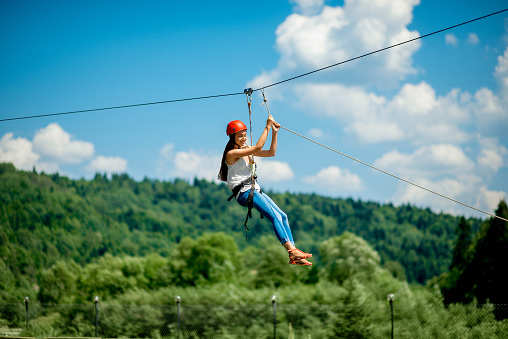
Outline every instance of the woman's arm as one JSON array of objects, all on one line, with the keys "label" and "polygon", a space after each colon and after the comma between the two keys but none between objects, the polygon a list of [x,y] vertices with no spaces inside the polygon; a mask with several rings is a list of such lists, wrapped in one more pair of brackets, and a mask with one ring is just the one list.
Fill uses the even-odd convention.
[{"label": "woman's arm", "polygon": [[272,136],[271,145],[269,150],[260,150],[254,153],[255,156],[262,157],[271,157],[275,156],[277,147],[277,137],[280,126],[278,123],[274,122],[272,126]]}]

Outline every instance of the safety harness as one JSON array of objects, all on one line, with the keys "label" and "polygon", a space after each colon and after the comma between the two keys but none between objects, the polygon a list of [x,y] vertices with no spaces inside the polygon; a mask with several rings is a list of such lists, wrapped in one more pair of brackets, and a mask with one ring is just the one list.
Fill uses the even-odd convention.
[{"label": "safety harness", "polygon": [[[230,201],[235,197],[236,197],[243,187],[250,185],[252,186],[249,190],[249,194],[247,200],[247,206],[248,210],[244,223],[244,230],[247,232],[249,229],[247,225],[248,219],[253,217],[252,216],[252,208],[254,207],[253,200],[254,193],[255,187],[255,180],[257,176],[252,177],[251,175],[251,177],[245,180],[236,186],[232,189],[232,194],[228,199],[228,201]],[[260,211],[260,217],[263,218],[263,215]],[[260,190],[260,193],[262,193],[262,190]]]}]

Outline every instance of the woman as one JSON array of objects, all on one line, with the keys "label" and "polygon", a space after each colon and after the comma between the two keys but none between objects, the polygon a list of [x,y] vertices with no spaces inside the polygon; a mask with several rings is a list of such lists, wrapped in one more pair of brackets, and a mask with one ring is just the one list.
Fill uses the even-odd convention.
[{"label": "woman", "polygon": [[[273,118],[270,114],[264,129],[260,137],[255,146],[247,146],[247,128],[245,124],[239,120],[235,120],[228,123],[226,133],[230,138],[225,148],[222,159],[219,175],[219,179],[227,182],[228,186],[234,193],[239,204],[247,207],[250,192],[252,187],[250,166],[254,161],[254,156],[261,157],[271,157],[275,156],[277,144],[277,136],[280,126]],[[263,191],[262,193],[260,187],[255,181],[252,202],[255,208],[272,222],[275,233],[282,245],[287,249],[289,256],[289,264],[310,266],[313,264],[306,259],[312,257],[312,254],[303,252],[295,247],[287,216]],[[272,131],[272,138],[271,145],[269,150],[262,150],[267,138],[270,128]]]}]

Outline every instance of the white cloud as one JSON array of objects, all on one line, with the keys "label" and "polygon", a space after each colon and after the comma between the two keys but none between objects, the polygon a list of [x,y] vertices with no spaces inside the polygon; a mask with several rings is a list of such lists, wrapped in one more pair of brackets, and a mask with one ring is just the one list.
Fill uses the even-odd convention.
[{"label": "white cloud", "polygon": [[508,127],[508,106],[508,87],[506,88],[501,88],[501,91],[505,91],[506,93],[501,92],[501,96],[494,94],[490,89],[484,88],[479,89],[474,95],[470,105],[472,114],[475,120],[475,129],[483,134],[492,135],[494,130],[499,130],[502,134]]},{"label": "white cloud", "polygon": [[506,48],[503,55],[499,56],[498,57],[498,63],[495,68],[495,75],[499,77],[504,77],[508,76],[508,48]]},{"label": "white cloud", "polygon": [[508,47],[504,50],[504,54],[498,57],[498,63],[495,69],[495,75],[499,82],[501,86],[501,92],[500,96],[505,103],[505,108],[508,101]]},{"label": "white cloud", "polygon": [[503,165],[503,159],[501,155],[497,152],[491,149],[483,149],[479,155],[478,158],[478,163],[483,166],[493,170],[495,172],[497,172],[499,168]]},{"label": "white cloud", "polygon": [[[262,73],[248,84],[259,86],[279,80],[286,75],[293,74],[297,70],[307,70],[335,63],[364,53],[374,49],[378,49],[419,36],[417,31],[409,31],[407,27],[412,20],[412,11],[420,0],[367,0],[345,1],[344,6],[323,6],[323,1],[311,0],[295,0],[297,13],[290,14],[276,29],[276,47],[281,55],[276,68]],[[398,82],[405,76],[417,72],[412,64],[412,57],[421,45],[418,40],[401,48],[392,49],[371,59],[369,63],[349,63],[342,66],[341,70],[356,69],[349,74],[353,76],[364,75],[364,81],[386,86],[387,80]],[[358,72],[358,67],[362,67],[363,72]]]},{"label": "white cloud", "polygon": [[374,162],[376,166],[389,171],[395,168],[397,169],[397,174],[407,177],[417,177],[434,178],[445,174],[449,174],[453,175],[470,171],[474,168],[474,162],[467,157],[460,147],[448,144],[435,144],[437,145],[424,146],[417,149],[413,153],[409,154],[401,153],[395,150],[385,154]]},{"label": "white cloud", "polygon": [[340,120],[359,119],[366,116],[366,120],[372,120],[376,115],[380,107],[385,105],[387,99],[365,91],[359,87],[348,87],[338,83],[318,84],[306,83],[308,84],[298,84],[295,88],[295,92],[300,104],[316,115],[323,115],[336,118]]},{"label": "white cloud", "polygon": [[[394,199],[396,203],[408,203],[426,206],[430,206],[438,210],[448,210],[452,207],[455,207],[447,200],[442,200],[442,198],[422,189],[412,185],[401,183],[399,186],[399,190]],[[423,178],[417,178],[412,181],[428,189],[456,199],[464,192],[465,188],[461,183],[456,180],[452,179],[437,180],[433,181]]]},{"label": "white cloud", "polygon": [[39,130],[34,137],[33,144],[34,150],[41,155],[60,163],[79,163],[93,156],[94,152],[94,147],[92,143],[78,140],[71,140],[71,136],[56,123],[52,123],[46,127]]},{"label": "white cloud", "polygon": [[164,145],[160,151],[160,156],[165,160],[170,160],[173,154],[174,150],[174,145],[170,143],[165,145]]},{"label": "white cloud", "polygon": [[28,140],[24,138],[13,138],[13,133],[6,133],[0,140],[0,162],[9,162],[13,163],[16,168],[26,170],[31,170],[36,164],[40,157],[38,154],[34,153],[32,147],[32,143]]},{"label": "white cloud", "polygon": [[106,173],[110,174],[113,173],[121,173],[126,171],[127,167],[127,161],[120,157],[110,157],[98,156],[92,160],[88,166],[88,170],[93,172]]},{"label": "white cloud", "polygon": [[468,36],[468,42],[471,44],[475,45],[479,43],[479,38],[477,34],[475,33],[470,33]]},{"label": "white cloud", "polygon": [[220,166],[221,156],[201,154],[191,150],[187,152],[183,151],[176,152],[172,158],[172,162],[173,168],[170,174],[173,176],[182,178],[191,179],[195,177],[204,178],[211,181],[213,180],[217,180],[217,176]]},{"label": "white cloud", "polygon": [[[505,192],[488,189],[484,178],[479,174],[477,165],[457,146],[444,144],[420,147],[412,153],[406,154],[395,151],[388,152],[375,162],[376,166],[388,171],[395,172],[400,176],[433,191],[463,202],[477,208],[490,211],[494,210],[500,198],[507,196]],[[438,211],[444,211],[455,214],[472,214],[473,210],[468,210],[446,199],[417,187],[406,183],[400,183],[393,199],[397,203],[410,203],[422,206],[429,206]],[[478,162],[480,166],[489,166],[493,163],[483,164],[487,161],[497,161],[491,171],[499,169],[503,161],[491,154],[492,147],[499,147],[496,141],[491,139],[483,139],[479,142],[483,145],[485,151],[478,156]]]},{"label": "white cloud", "polygon": [[[447,196],[479,209],[492,213],[501,199],[506,199],[507,193],[500,191],[490,190],[482,183],[481,178],[473,176],[460,176],[456,178],[447,178],[436,181],[432,181],[422,178],[416,178],[417,183],[429,189]],[[428,206],[437,211],[443,211],[453,214],[480,215],[473,210],[431,193],[411,185],[404,184],[400,184],[399,189],[394,198],[396,203],[409,203],[421,206]]]},{"label": "white cloud", "polygon": [[348,56],[344,50],[338,46],[336,41],[333,38],[334,33],[347,25],[343,11],[340,7],[332,8],[326,6],[320,15],[308,17],[304,15],[294,14],[290,15],[276,30],[277,40],[276,38],[277,47],[281,54],[280,66],[284,69],[294,69],[300,66],[310,66],[315,67],[346,58]]},{"label": "white cloud", "polygon": [[[11,162],[19,169],[30,170],[34,167],[39,171],[47,173],[52,173],[61,172],[60,165],[67,164],[78,164],[91,157],[94,152],[94,148],[93,144],[89,142],[72,140],[71,136],[56,123],[52,123],[36,132],[33,141],[23,138],[14,138],[12,133],[5,134],[0,141],[0,161]],[[115,172],[122,172],[126,171],[127,165],[127,161],[119,157],[109,157],[99,156],[94,159],[84,168],[85,172],[93,171],[110,173]]]},{"label": "white cloud", "polygon": [[492,173],[496,173],[499,169],[505,165],[504,158],[508,153],[508,149],[500,144],[496,139],[492,138],[485,138],[479,137],[480,151],[477,157],[477,162],[481,169],[486,169]]},{"label": "white cloud", "polygon": [[476,101],[475,111],[480,118],[485,118],[486,115],[495,117],[503,114],[504,112],[502,106],[498,97],[490,90],[486,88],[481,88],[475,93],[474,97]]},{"label": "white cloud", "polygon": [[488,211],[493,213],[499,204],[500,200],[506,200],[508,196],[506,192],[489,190],[484,186],[482,186],[479,191],[478,204]]},{"label": "white cloud", "polygon": [[456,46],[458,45],[458,41],[457,37],[453,34],[446,34],[445,37],[445,41],[447,45]]},{"label": "white cloud", "polygon": [[306,15],[312,15],[316,14],[322,9],[324,2],[324,0],[290,0],[295,6],[295,11],[299,12]]},{"label": "white cloud", "polygon": [[278,161],[272,160],[267,160],[259,158],[256,158],[257,167],[256,171],[260,178],[261,182],[277,182],[291,179],[295,176],[289,164],[285,162]]},{"label": "white cloud", "polygon": [[[413,74],[417,72],[415,68],[412,65],[412,55],[419,49],[421,42],[417,40],[403,46],[405,48],[398,48],[390,49],[387,54],[386,70],[397,76],[398,79],[402,79],[406,74]],[[410,31],[403,27],[400,32],[394,35],[389,41],[388,45],[394,45],[398,43],[416,38],[420,35],[415,31]],[[389,77],[390,73],[384,76]]]},{"label": "white cloud", "polygon": [[393,110],[399,112],[404,112],[412,116],[418,115],[420,116],[428,114],[438,105],[434,89],[429,84],[422,82],[416,85],[412,84],[405,84],[397,95],[395,96],[390,104]]},{"label": "white cloud", "polygon": [[14,138],[12,133],[6,133],[0,140],[0,162],[10,162],[17,168],[23,170],[31,170],[34,166],[38,171],[42,171],[46,173],[55,173],[59,171],[59,167],[57,163],[44,161],[41,161],[41,156],[33,151],[33,147],[32,142],[27,139],[21,137],[17,138]]},{"label": "white cloud", "polygon": [[374,143],[386,141],[397,141],[403,139],[404,133],[395,122],[390,122],[376,121],[373,120],[369,121],[354,122],[345,130],[354,132],[357,135],[361,135],[363,140],[370,143]]},{"label": "white cloud", "polygon": [[500,85],[499,93],[495,93],[491,90],[487,88],[481,88],[475,92],[470,104],[471,110],[474,116],[477,128],[486,134],[491,132],[493,128],[504,129],[508,128],[508,98],[508,47],[504,51],[503,55],[498,56],[498,62],[495,68],[494,75]]},{"label": "white cloud", "polygon": [[424,82],[416,84],[407,84],[391,99],[368,92],[359,87],[348,87],[338,83],[318,84],[300,84],[295,87],[295,96],[299,99],[298,104],[303,110],[310,111],[317,115],[336,118],[341,124],[346,132],[352,133],[361,140],[367,142],[399,141],[408,140],[416,144],[424,144],[430,142],[461,143],[467,141],[470,135],[459,127],[471,121],[470,106],[476,99],[458,90],[452,90],[445,96],[436,96],[435,92],[431,86]]},{"label": "white cloud", "polygon": [[311,128],[308,132],[308,133],[311,137],[318,138],[322,137],[324,134],[324,133],[321,129],[315,128]]},{"label": "white cloud", "polygon": [[355,192],[363,189],[363,184],[361,180],[357,175],[350,172],[346,169],[342,169],[335,166],[330,166],[320,170],[317,174],[303,178],[303,181],[325,190],[330,193],[333,191],[338,191],[345,192],[343,191]]}]

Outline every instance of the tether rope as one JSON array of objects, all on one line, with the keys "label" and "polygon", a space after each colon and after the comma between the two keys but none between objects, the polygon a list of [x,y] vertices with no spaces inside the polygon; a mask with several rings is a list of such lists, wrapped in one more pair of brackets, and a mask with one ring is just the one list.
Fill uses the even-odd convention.
[{"label": "tether rope", "polygon": [[[417,40],[449,30],[464,25],[496,15],[508,11],[508,9],[504,9],[469,20],[414,38],[380,49],[330,65],[282,80],[253,90],[257,91],[284,83],[293,80],[324,70],[380,52]],[[96,108],[86,109],[64,112],[53,113],[4,118],[0,119],[0,122],[46,117],[98,111],[107,110],[153,105],[179,102],[186,101],[200,100],[228,96],[234,96],[244,94],[244,92],[233,92],[235,93],[230,93],[193,97],[160,101],[125,105]]]},{"label": "tether rope", "polygon": [[340,155],[348,158],[363,165],[367,166],[375,170],[399,180],[424,190],[431,193],[439,196],[461,205],[469,208],[498,219],[508,222],[508,219],[501,217],[487,211],[482,210],[450,197],[422,186],[385,170],[379,168],[371,164],[356,158],[312,139],[300,133],[294,131],[281,125],[280,128],[307,140],[322,147],[327,149]]}]

